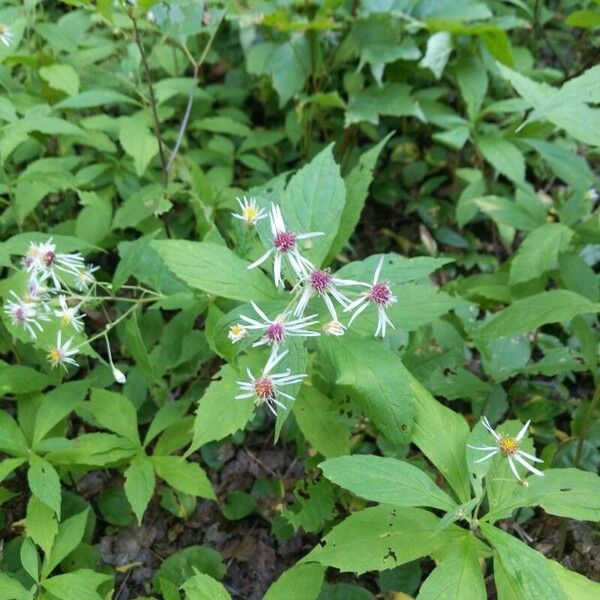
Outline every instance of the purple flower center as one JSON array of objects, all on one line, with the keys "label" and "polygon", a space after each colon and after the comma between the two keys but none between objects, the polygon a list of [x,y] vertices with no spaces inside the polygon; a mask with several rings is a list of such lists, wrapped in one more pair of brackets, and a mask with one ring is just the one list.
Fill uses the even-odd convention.
[{"label": "purple flower center", "polygon": [[274,238],[273,243],[275,247],[279,252],[284,253],[288,252],[295,247],[297,238],[296,234],[292,232],[278,232]]},{"label": "purple flower center", "polygon": [[310,278],[310,284],[314,293],[321,294],[326,291],[330,284],[332,280],[332,276],[328,273],[324,271],[320,270],[316,270],[311,273]]},{"label": "purple flower center", "polygon": [[44,255],[43,260],[45,265],[48,266],[52,266],[56,258],[56,254],[51,251],[49,251]]},{"label": "purple flower center", "polygon": [[265,335],[270,344],[273,343],[280,343],[283,341],[285,334],[285,329],[283,323],[276,322],[267,327]]},{"label": "purple flower center", "polygon": [[382,306],[386,306],[391,303],[392,297],[391,289],[387,283],[382,282],[378,282],[373,285],[370,292],[368,296],[369,300],[377,304]]},{"label": "purple flower center", "polygon": [[26,320],[26,313],[25,308],[21,305],[20,305],[15,308],[13,315],[14,314],[15,321],[16,320],[20,322],[25,322]]},{"label": "purple flower center", "polygon": [[256,380],[254,384],[254,388],[255,394],[260,400],[268,400],[274,398],[275,394],[275,390],[274,385],[272,381],[269,377],[263,377]]}]

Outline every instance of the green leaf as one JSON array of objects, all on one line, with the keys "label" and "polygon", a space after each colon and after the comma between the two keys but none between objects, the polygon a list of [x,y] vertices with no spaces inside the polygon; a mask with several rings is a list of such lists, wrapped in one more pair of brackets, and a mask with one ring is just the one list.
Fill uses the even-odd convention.
[{"label": "green leaf", "polygon": [[598,302],[600,299],[600,283],[593,270],[580,255],[569,252],[564,252],[559,257],[559,262],[560,274],[564,285],[573,292],[577,293],[593,302]]},{"label": "green leaf", "polygon": [[27,475],[28,482],[32,493],[55,512],[60,519],[61,507],[61,488],[59,475],[51,464],[38,456],[32,455],[30,459],[30,466]]},{"label": "green leaf", "polygon": [[42,390],[49,385],[50,380],[47,375],[28,367],[21,365],[11,365],[0,361],[0,393],[7,395],[10,394],[22,394],[30,392]]},{"label": "green leaf", "polygon": [[105,433],[90,433],[81,435],[70,442],[65,448],[49,452],[45,457],[54,464],[93,466],[104,466],[116,464],[134,455],[139,449],[138,444],[118,435]]},{"label": "green leaf", "polygon": [[[317,266],[321,265],[329,252],[336,235],[345,204],[346,188],[340,173],[340,169],[333,159],[332,145],[329,145],[292,177],[285,190],[281,203],[281,207],[286,227],[298,234],[309,232],[322,232],[325,234],[308,240],[310,246],[302,253]],[[300,248],[303,249],[303,243],[299,242]]]},{"label": "green leaf", "polygon": [[319,453],[328,458],[350,454],[350,427],[342,422],[337,405],[315,387],[305,385],[293,403],[293,412],[297,423],[305,438]]},{"label": "green leaf", "polygon": [[430,36],[427,42],[426,53],[419,63],[419,66],[430,69],[439,81],[443,73],[444,69],[453,50],[452,39],[450,33],[443,31],[439,31]]},{"label": "green leaf", "polygon": [[55,512],[35,496],[31,496],[27,505],[26,522],[26,531],[28,536],[44,551],[45,555],[49,555],[58,531],[58,525]]},{"label": "green leaf", "polygon": [[541,276],[556,263],[559,254],[567,249],[574,232],[568,227],[559,223],[547,223],[529,232],[513,258],[510,267],[510,281],[512,285]]},{"label": "green leaf", "polygon": [[279,578],[269,587],[264,596],[263,600],[280,600],[284,598],[287,600],[316,600],[320,593],[323,582],[325,571],[324,567],[318,564],[312,564],[308,563],[295,565],[283,572]]},{"label": "green leaf", "polygon": [[157,381],[153,363],[150,358],[137,321],[137,311],[134,311],[123,327],[122,333],[127,350],[133,355],[137,365],[144,374],[149,382]]},{"label": "green leaf", "polygon": [[488,135],[477,137],[477,144],[485,159],[498,171],[515,183],[519,183],[524,180],[525,172],[525,161],[522,153],[516,146],[504,138],[497,135]]},{"label": "green leaf", "polygon": [[42,582],[42,587],[55,596],[60,600],[102,600],[101,596],[97,593],[96,588],[103,583],[111,579],[111,575],[107,575],[94,572],[90,569],[82,569],[69,573],[55,576]]},{"label": "green leaf", "polygon": [[254,415],[254,403],[252,398],[244,400],[236,400],[235,396],[240,393],[237,381],[241,377],[230,365],[224,365],[210,384],[207,390],[199,402],[194,425],[193,440],[185,456],[190,454],[208,442],[220,440],[244,428]]},{"label": "green leaf", "polygon": [[246,302],[250,298],[257,302],[274,299],[277,293],[272,282],[260,269],[247,269],[247,263],[226,247],[208,242],[193,242],[181,240],[161,240],[152,242],[151,246],[156,250],[170,270],[188,285],[214,295]]},{"label": "green leaf", "polygon": [[32,440],[32,444],[34,448],[46,435],[51,430],[61,421],[67,417],[83,400],[88,388],[88,383],[84,381],[75,381],[66,383],[55,388],[45,396],[36,414],[35,419]]},{"label": "green leaf", "polygon": [[86,530],[90,509],[86,509],[60,523],[56,537],[52,546],[51,552],[47,555],[42,568],[42,577],[47,577],[56,567],[62,561],[72,552],[77,548],[83,539]]},{"label": "green leaf", "polygon": [[433,480],[420,469],[407,462],[388,457],[382,457],[370,455],[355,455],[329,459],[319,465],[325,476],[334,483],[350,491],[356,495],[371,501],[403,507],[426,507],[437,508],[445,511],[452,510],[456,504],[448,495],[435,484]]},{"label": "green leaf", "polygon": [[3,459],[0,463],[0,482],[1,482],[16,469],[26,462],[28,461],[24,456],[19,458],[7,458]]},{"label": "green leaf", "polygon": [[408,508],[396,509],[383,505],[362,510],[352,514],[339,524],[333,527],[320,543],[302,559],[301,563],[316,562],[326,566],[332,566],[344,572],[351,571],[360,574],[368,571],[389,569],[436,552],[439,548],[459,540],[470,533],[452,525],[440,533],[434,534],[439,519],[431,513],[418,508]]},{"label": "green leaf", "polygon": [[474,541],[472,537],[466,537],[462,543],[456,547],[450,555],[444,558],[440,564],[434,569],[423,583],[416,600],[486,600],[487,596],[486,589],[478,557],[474,549]]},{"label": "green leaf", "polygon": [[559,289],[539,293],[517,301],[495,315],[481,326],[476,333],[476,337],[484,341],[488,341],[501,337],[508,337],[531,331],[546,324],[567,321],[580,314],[595,313],[600,310],[600,304],[591,302],[587,299],[571,291]]},{"label": "green leaf", "polygon": [[29,448],[26,440],[19,426],[13,418],[5,410],[0,410],[0,450],[14,456],[27,456],[29,452]]},{"label": "green leaf", "polygon": [[34,543],[29,538],[25,538],[20,549],[20,557],[21,563],[26,572],[36,581],[38,581],[39,575],[39,558],[37,550]]},{"label": "green leaf", "polygon": [[229,117],[221,116],[217,116],[215,117],[208,117],[195,121],[193,125],[200,129],[217,133],[220,133],[243,137],[249,136],[251,132],[247,126]]},{"label": "green leaf", "polygon": [[40,68],[39,73],[42,78],[48,82],[51,87],[57,90],[63,91],[69,96],[73,96],[77,94],[79,90],[80,80],[76,71],[69,65],[54,64],[50,66]]},{"label": "green leaf", "polygon": [[56,108],[62,109],[71,108],[75,109],[88,108],[113,104],[125,104],[134,105],[138,103],[131,98],[117,91],[105,89],[87,90],[69,98],[63,100],[56,105]]},{"label": "green leaf", "polygon": [[382,149],[395,132],[390,132],[385,138],[360,156],[358,163],[345,178],[346,200],[335,237],[332,242],[328,255],[325,261],[326,264],[330,263],[342,249],[352,234],[358,222],[368,194],[368,190],[373,178],[374,169]]},{"label": "green leaf", "polygon": [[456,78],[462,97],[467,109],[467,113],[471,122],[475,121],[483,103],[488,85],[488,78],[486,69],[483,63],[476,54],[471,54],[463,53],[458,60],[456,67]]},{"label": "green leaf", "polygon": [[125,472],[125,476],[126,480],[124,486],[125,493],[139,524],[141,524],[144,513],[153,495],[155,484],[155,479],[153,463],[147,456],[137,456],[131,463]]},{"label": "green leaf", "polygon": [[196,463],[186,461],[183,457],[175,456],[152,456],[151,459],[158,476],[175,489],[186,494],[216,500],[216,497],[211,484],[204,470]]},{"label": "green leaf", "polygon": [[461,415],[439,403],[427,390],[402,367],[405,372],[405,387],[411,391],[415,413],[415,420],[412,437],[412,441],[438,469],[454,490],[461,501],[466,503],[471,497],[471,492],[468,472],[466,468],[466,455],[465,451],[469,428],[465,420]]},{"label": "green leaf", "polygon": [[27,590],[17,579],[13,579],[10,575],[4,573],[0,573],[0,600],[18,600],[16,599],[26,598]]},{"label": "green leaf", "polygon": [[157,154],[159,150],[158,142],[156,138],[147,128],[144,122],[138,118],[132,117],[123,120],[123,124],[120,129],[119,134],[119,140],[126,153],[133,159],[135,168],[137,175],[141,177],[144,173],[152,160]]},{"label": "green leaf", "polygon": [[97,388],[92,389],[90,401],[84,405],[82,405],[82,409],[88,410],[100,426],[120,435],[135,444],[140,444],[137,422],[137,412],[135,407],[131,401],[121,394],[107,390]]},{"label": "green leaf", "polygon": [[216,579],[222,579],[225,574],[226,570],[219,553],[209,547],[203,546],[196,545],[189,546],[169,556],[164,560],[155,574],[153,579],[153,583],[155,590],[159,590],[159,584],[160,580],[166,580],[179,587],[197,571],[207,574]]},{"label": "green leaf", "polygon": [[411,87],[405,84],[397,83],[387,83],[382,86],[371,86],[350,97],[345,118],[345,126],[366,121],[378,126],[380,115],[400,117],[405,116],[417,116],[422,118],[422,114],[416,101],[411,95]]},{"label": "green leaf", "polygon": [[334,368],[336,376],[335,382],[338,387],[351,394],[365,413],[390,441],[397,444],[406,444],[410,441],[413,422],[414,410],[410,393],[406,388],[405,374],[399,356],[385,349],[378,341],[362,338],[350,332],[342,337],[321,336],[318,341],[319,354]]},{"label": "green leaf", "polygon": [[568,600],[596,600],[600,595],[600,583],[592,581],[586,577],[580,574],[570,570],[553,560],[548,560],[548,564],[558,580],[565,593]]},{"label": "green leaf", "polygon": [[528,487],[518,486],[511,495],[504,498],[501,503],[483,518],[492,521],[511,514],[513,510],[525,506],[540,506],[548,513],[563,517],[595,522],[600,521],[600,478],[597,474],[573,468],[561,469],[550,468],[544,471],[544,477],[533,476],[528,479]]},{"label": "green leaf", "polygon": [[481,522],[479,527],[497,552],[493,561],[501,563],[507,578],[512,586],[526,598],[544,598],[544,600],[566,600],[566,596],[559,583],[546,558],[537,551],[529,547],[519,540],[499,529]]},{"label": "green leaf", "polygon": [[208,575],[202,573],[198,573],[187,580],[182,587],[186,595],[186,600],[231,600],[231,596],[222,584]]}]

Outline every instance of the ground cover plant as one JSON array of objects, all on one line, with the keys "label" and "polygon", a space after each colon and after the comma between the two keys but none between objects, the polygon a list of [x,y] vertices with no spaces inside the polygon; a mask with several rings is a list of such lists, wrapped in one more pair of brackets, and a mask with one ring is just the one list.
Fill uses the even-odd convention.
[{"label": "ground cover plant", "polygon": [[266,1],[5,1],[0,8],[0,512],[0,599],[329,600],[406,599],[592,600],[600,597],[600,383],[598,344],[600,221],[597,168],[600,161],[600,3],[593,0],[460,0]]}]

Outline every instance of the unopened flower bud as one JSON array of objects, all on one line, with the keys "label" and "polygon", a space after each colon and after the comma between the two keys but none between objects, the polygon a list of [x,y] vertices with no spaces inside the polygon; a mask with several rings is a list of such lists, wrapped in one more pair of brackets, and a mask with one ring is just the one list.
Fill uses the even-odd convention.
[{"label": "unopened flower bud", "polygon": [[126,377],[124,373],[120,370],[115,367],[113,367],[112,371],[115,381],[120,384],[125,384],[126,382]]},{"label": "unopened flower bud", "polygon": [[325,333],[336,336],[343,336],[346,329],[344,325],[338,321],[334,320],[324,324],[323,329]]},{"label": "unopened flower bud", "polygon": [[231,325],[229,332],[228,337],[231,342],[235,343],[247,337],[248,333],[247,329],[243,325],[239,324]]}]

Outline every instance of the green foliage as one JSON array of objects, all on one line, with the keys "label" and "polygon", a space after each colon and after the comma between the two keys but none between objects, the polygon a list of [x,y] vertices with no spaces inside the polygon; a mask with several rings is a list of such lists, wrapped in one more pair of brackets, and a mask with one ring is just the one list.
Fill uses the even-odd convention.
[{"label": "green foliage", "polygon": [[[367,1],[226,3],[220,0],[7,2],[0,9],[0,529],[6,534],[0,564],[0,600],[91,600],[142,593],[166,600],[214,600],[263,593],[266,600],[349,600],[404,593],[420,600],[451,598],[517,600],[544,598],[585,600],[598,597],[597,572],[575,573],[551,559],[563,556],[569,518],[590,532],[600,520],[599,213],[600,68],[597,63],[598,2]],[[560,520],[560,548],[540,537],[548,514]],[[328,566],[348,573],[341,584]]]}]

